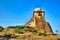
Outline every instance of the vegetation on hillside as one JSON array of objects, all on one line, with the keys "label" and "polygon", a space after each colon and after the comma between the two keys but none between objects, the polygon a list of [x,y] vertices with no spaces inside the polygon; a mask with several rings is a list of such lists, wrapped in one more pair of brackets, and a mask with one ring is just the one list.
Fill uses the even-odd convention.
[{"label": "vegetation on hillside", "polygon": [[[9,26],[5,29],[9,29],[5,32],[5,35],[17,34],[24,34],[26,32],[30,32],[40,35],[38,36],[45,35],[46,35],[46,31],[44,31],[44,33],[41,32],[32,27],[28,26]],[[1,25],[0,27],[0,30],[4,29]],[[12,29],[13,29],[13,30],[12,31]],[[9,30],[10,30],[10,31],[9,32]],[[12,32],[12,33],[11,34],[11,32]]]}]

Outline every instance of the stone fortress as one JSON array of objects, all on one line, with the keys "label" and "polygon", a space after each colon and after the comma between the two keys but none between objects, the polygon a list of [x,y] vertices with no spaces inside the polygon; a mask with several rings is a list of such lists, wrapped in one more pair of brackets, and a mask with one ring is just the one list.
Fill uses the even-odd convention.
[{"label": "stone fortress", "polygon": [[44,32],[48,32],[48,34],[52,34],[53,32],[51,27],[49,23],[47,22],[46,22],[45,18],[45,14],[44,10],[40,9],[41,8],[36,8],[33,13],[33,16],[30,21],[25,24],[25,26],[28,26],[36,28],[36,29],[42,31],[40,32],[46,31]]}]

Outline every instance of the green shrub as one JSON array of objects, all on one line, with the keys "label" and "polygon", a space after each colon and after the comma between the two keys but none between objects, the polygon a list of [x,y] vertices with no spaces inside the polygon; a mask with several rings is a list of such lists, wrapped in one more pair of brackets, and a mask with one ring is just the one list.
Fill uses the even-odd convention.
[{"label": "green shrub", "polygon": [[38,32],[38,36],[40,36],[44,33]]},{"label": "green shrub", "polygon": [[33,30],[32,32],[36,32],[37,34],[37,30]]},{"label": "green shrub", "polygon": [[14,26],[9,26],[6,28],[17,28]]},{"label": "green shrub", "polygon": [[15,30],[16,33],[23,34],[24,33],[24,29],[21,29],[17,27]]},{"label": "green shrub", "polygon": [[6,34],[3,35],[9,37],[12,35],[10,33],[6,33]]},{"label": "green shrub", "polygon": [[24,29],[24,26],[16,26],[16,28],[23,29]]},{"label": "green shrub", "polygon": [[25,27],[23,26],[9,26],[6,28],[16,28],[23,29]]},{"label": "green shrub", "polygon": [[23,30],[22,33],[20,30],[19,34],[24,34]]}]

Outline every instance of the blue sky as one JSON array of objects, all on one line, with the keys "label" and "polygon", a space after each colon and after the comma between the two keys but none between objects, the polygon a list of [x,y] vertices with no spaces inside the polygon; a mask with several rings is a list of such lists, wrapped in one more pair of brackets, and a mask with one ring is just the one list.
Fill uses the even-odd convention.
[{"label": "blue sky", "polygon": [[39,7],[44,10],[45,10],[45,17],[47,22],[49,22],[54,32],[57,33],[55,31],[58,30],[59,32],[58,33],[60,33],[60,0],[0,0],[0,26],[6,27],[10,25],[22,25],[29,21],[30,19],[31,17],[32,19],[34,9],[38,7]]}]

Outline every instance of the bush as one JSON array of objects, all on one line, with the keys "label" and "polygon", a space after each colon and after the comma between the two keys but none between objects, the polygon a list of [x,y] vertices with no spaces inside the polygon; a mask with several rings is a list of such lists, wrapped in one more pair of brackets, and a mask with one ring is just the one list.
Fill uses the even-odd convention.
[{"label": "bush", "polygon": [[38,32],[38,36],[40,36],[44,33]]},{"label": "bush", "polygon": [[4,36],[10,37],[12,35],[10,33],[6,33]]},{"label": "bush", "polygon": [[23,29],[24,29],[24,26],[16,26],[16,28]]},{"label": "bush", "polygon": [[23,30],[22,32],[19,32],[19,34],[24,34]]},{"label": "bush", "polygon": [[47,36],[47,32],[45,30],[43,34],[45,36]]},{"label": "bush", "polygon": [[9,26],[6,28],[16,28],[23,29],[25,27],[23,26]]},{"label": "bush", "polygon": [[24,29],[16,28],[15,32],[21,34],[23,34],[24,33]]},{"label": "bush", "polygon": [[14,26],[9,26],[6,28],[17,28]]},{"label": "bush", "polygon": [[33,30],[32,32],[36,32],[37,34],[37,30]]},{"label": "bush", "polygon": [[23,32],[25,31],[16,31],[16,33],[21,34],[25,33]]}]

